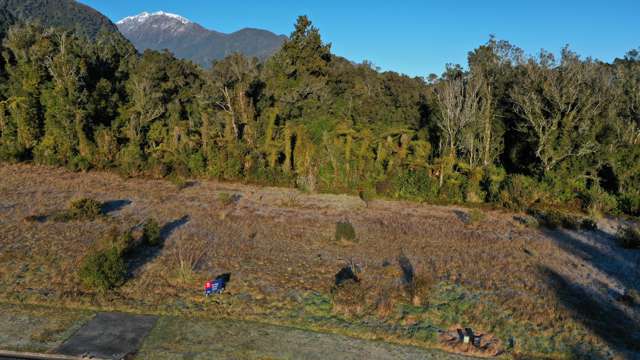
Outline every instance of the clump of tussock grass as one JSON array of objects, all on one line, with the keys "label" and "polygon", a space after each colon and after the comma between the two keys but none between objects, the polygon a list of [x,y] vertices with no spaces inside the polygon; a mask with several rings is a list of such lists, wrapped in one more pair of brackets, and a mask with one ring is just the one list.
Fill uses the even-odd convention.
[{"label": "clump of tussock grass", "polygon": [[484,221],[486,218],[486,214],[480,210],[475,208],[470,210],[469,215],[469,219],[471,223],[478,223]]},{"label": "clump of tussock grass", "polygon": [[356,232],[352,224],[348,221],[340,221],[336,223],[335,238],[336,241],[344,241],[353,242],[357,240],[356,236]]},{"label": "clump of tussock grass", "polygon": [[195,278],[197,270],[203,263],[208,255],[208,244],[204,241],[198,238],[192,237],[181,237],[176,243],[176,247],[172,249],[171,256],[172,266],[175,274],[178,280],[183,283],[189,283]]}]

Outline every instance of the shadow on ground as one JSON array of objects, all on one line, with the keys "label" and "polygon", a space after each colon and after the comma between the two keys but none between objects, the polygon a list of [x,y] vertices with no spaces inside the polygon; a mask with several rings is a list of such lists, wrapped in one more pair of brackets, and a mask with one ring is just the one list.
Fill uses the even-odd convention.
[{"label": "shadow on ground", "polygon": [[190,221],[190,217],[187,215],[184,216],[176,220],[170,222],[164,225],[161,229],[161,236],[163,240],[163,241],[169,238],[176,230],[185,225]]},{"label": "shadow on ground", "polygon": [[103,203],[102,210],[104,214],[108,214],[119,211],[132,203],[132,201],[128,199],[122,199],[120,200],[113,200],[107,201]]},{"label": "shadow on ground", "polygon": [[[581,233],[566,231],[547,231],[546,234],[550,236],[566,251],[580,258],[608,277],[614,283],[610,284],[584,284],[577,284],[567,276],[545,267],[539,268],[542,277],[554,292],[562,307],[567,310],[575,320],[581,323],[625,359],[637,359],[640,352],[640,304],[622,302],[622,292],[640,288],[638,274],[639,270],[636,260],[640,252],[627,250],[618,247],[613,237],[601,231],[595,231],[586,236],[581,236]],[[576,353],[580,354],[578,358],[591,358],[576,347]],[[588,267],[579,271],[589,271]],[[624,289],[615,289],[616,285]],[[597,286],[608,288],[603,289]]]},{"label": "shadow on ground", "polygon": [[149,246],[147,245],[139,246],[129,255],[128,264],[128,269],[129,277],[134,277],[145,264],[152,262],[160,255],[164,247],[166,241],[176,230],[185,225],[190,221],[190,217],[187,215],[166,224],[160,229],[161,241],[157,246]]}]

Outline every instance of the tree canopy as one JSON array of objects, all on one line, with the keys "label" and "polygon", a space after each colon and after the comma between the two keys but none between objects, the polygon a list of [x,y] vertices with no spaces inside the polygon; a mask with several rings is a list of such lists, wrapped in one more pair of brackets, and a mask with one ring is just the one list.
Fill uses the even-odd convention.
[{"label": "tree canopy", "polygon": [[640,51],[634,50],[610,64],[579,56],[566,47],[557,59],[545,50],[530,58],[511,43],[493,38],[468,54],[468,67],[450,65],[442,75],[416,79],[393,72],[381,72],[368,62],[356,64],[335,55],[308,18],[302,15],[281,50],[264,63],[235,53],[206,69],[165,52],[147,51],[140,55],[119,35],[104,31],[91,41],[81,33],[20,23],[3,32],[0,79],[0,160],[13,162],[30,161],[41,164],[65,166],[75,170],[114,169],[128,176],[189,176],[297,187],[308,191],[365,192],[380,196],[442,202],[492,202],[509,206],[523,175],[534,201],[560,205],[576,204],[586,211],[620,211],[640,216]]}]

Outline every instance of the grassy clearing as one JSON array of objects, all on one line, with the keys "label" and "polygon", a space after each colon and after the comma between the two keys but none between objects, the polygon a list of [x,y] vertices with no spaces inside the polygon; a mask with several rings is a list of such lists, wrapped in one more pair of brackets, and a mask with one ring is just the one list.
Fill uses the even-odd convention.
[{"label": "grassy clearing", "polygon": [[[606,326],[597,327],[574,301],[586,297],[597,300],[587,308],[609,309],[624,305],[605,301],[609,290],[632,289],[637,285],[615,275],[629,270],[634,252],[622,249],[600,231],[544,230],[522,224],[510,213],[484,209],[480,218],[468,209],[469,226],[462,222],[457,208],[378,200],[364,207],[359,197],[301,194],[292,190],[202,182],[178,191],[170,182],[120,178],[106,173],[68,174],[61,170],[19,165],[0,168],[0,175],[7,185],[0,188],[2,202],[13,207],[0,221],[0,298],[6,301],[51,304],[219,319],[226,318],[266,321],[427,347],[443,347],[434,334],[434,328],[469,327],[496,336],[510,356],[540,356],[567,360],[576,354],[604,354],[609,351],[635,350],[633,342],[623,336],[621,342],[606,337]],[[162,239],[162,246],[143,246],[128,254],[127,267],[133,276],[120,287],[105,293],[85,288],[78,274],[83,259],[114,226],[121,233],[151,218],[156,219]],[[71,199],[84,197],[102,200],[131,199],[132,204],[89,223],[25,222],[24,218],[33,213],[49,213]],[[360,283],[335,291],[334,275],[345,265],[343,259],[351,259],[361,268]],[[203,282],[227,271],[233,275],[225,295],[205,300],[201,295]],[[358,241],[335,242],[337,224],[348,218]],[[626,307],[616,315],[628,314],[627,323],[636,325],[637,308]],[[217,197],[220,193],[235,194],[239,200],[233,208]],[[399,260],[404,255],[411,265],[411,278]],[[33,193],[33,201],[25,204],[22,193]],[[559,289],[580,289],[570,296]],[[594,277],[604,286],[593,288]],[[296,206],[287,206],[294,197]]]}]

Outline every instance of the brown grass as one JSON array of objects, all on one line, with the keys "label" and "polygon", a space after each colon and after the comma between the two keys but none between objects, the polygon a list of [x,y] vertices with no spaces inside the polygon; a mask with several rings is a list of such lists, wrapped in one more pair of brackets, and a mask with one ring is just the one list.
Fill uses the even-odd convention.
[{"label": "brown grass", "polygon": [[[509,213],[490,209],[474,215],[474,226],[466,226],[455,213],[456,208],[377,200],[364,207],[358,196],[302,194],[296,190],[202,181],[181,190],[166,180],[124,179],[105,172],[71,173],[63,170],[25,165],[0,165],[0,300],[64,304],[78,307],[125,308],[143,312],[182,313],[275,321],[307,326],[307,313],[323,315],[328,323],[314,323],[309,326],[334,329],[341,328],[329,319],[338,316],[356,324],[360,317],[409,328],[419,323],[447,327],[463,322],[465,326],[489,329],[505,342],[511,336],[517,338],[510,353],[539,354],[562,359],[577,342],[593,349],[625,350],[626,344],[614,344],[584,321],[557,288],[545,268],[563,276],[568,282],[604,298],[609,290],[632,287],[587,254],[608,243],[581,232],[551,231],[523,226]],[[105,295],[83,291],[75,273],[84,254],[114,226],[123,231],[150,218],[155,218],[162,227],[164,245],[155,252],[134,254],[135,276],[113,294]],[[72,199],[84,197],[101,201],[128,200],[132,203],[104,216],[82,224],[24,221],[29,215],[53,213]],[[201,299],[202,282],[228,271],[233,275],[227,292],[213,307]],[[332,292],[334,277],[346,258],[353,258],[363,265],[362,282]],[[400,334],[364,325],[361,331],[394,340],[436,346],[437,339],[410,337]],[[356,231],[358,242],[335,244],[336,222],[349,221]],[[403,253],[411,262],[416,275],[410,284],[403,283],[397,259]],[[304,302],[311,296],[329,300],[329,313]],[[639,318],[638,310],[626,307],[623,311],[632,322]],[[617,252],[611,256],[622,259],[633,255]],[[233,207],[224,194],[235,194]]]}]

